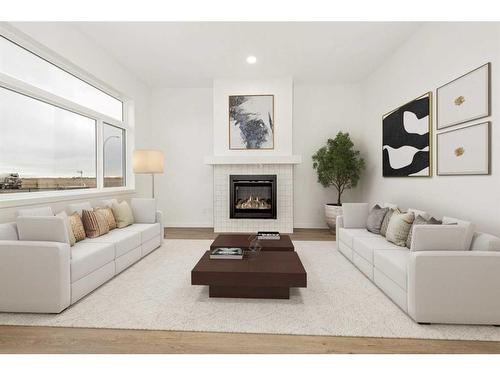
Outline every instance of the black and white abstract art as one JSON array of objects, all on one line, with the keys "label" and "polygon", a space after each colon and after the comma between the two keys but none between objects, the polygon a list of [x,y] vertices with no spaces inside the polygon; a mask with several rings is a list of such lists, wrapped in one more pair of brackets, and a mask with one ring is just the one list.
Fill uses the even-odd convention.
[{"label": "black and white abstract art", "polygon": [[431,92],[430,92],[410,102],[383,116],[383,177],[400,177],[431,176],[430,157],[431,117]]},{"label": "black and white abstract art", "polygon": [[229,96],[229,149],[274,149],[274,95],[241,95],[237,96]]}]

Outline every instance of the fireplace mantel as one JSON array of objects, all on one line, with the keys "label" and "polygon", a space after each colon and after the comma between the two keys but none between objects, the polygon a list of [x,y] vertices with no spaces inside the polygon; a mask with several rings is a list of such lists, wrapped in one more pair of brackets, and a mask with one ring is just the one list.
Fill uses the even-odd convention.
[{"label": "fireplace mantel", "polygon": [[207,156],[203,159],[205,164],[214,165],[229,165],[242,164],[246,165],[257,164],[299,164],[303,161],[300,155],[289,155],[291,156],[283,155],[278,155],[274,156],[266,155],[221,155],[217,156],[215,155],[213,156]]}]

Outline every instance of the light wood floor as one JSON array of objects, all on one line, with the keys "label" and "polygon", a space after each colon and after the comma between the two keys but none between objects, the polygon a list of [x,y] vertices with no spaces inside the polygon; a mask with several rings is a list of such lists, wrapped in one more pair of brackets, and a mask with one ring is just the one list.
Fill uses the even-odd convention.
[{"label": "light wood floor", "polygon": [[[46,327],[0,326],[0,353],[170,353],[174,354],[191,353],[324,353],[487,353],[500,353],[500,342],[444,340],[400,339],[351,337],[281,335],[255,334],[214,333],[137,330],[68,328]],[[213,239],[216,235],[211,228],[166,228],[166,238],[195,239]],[[327,230],[319,229],[294,229],[293,240],[334,240],[335,236]]]},{"label": "light wood floor", "polygon": [[0,353],[142,353],[197,354],[272,353],[276,354],[289,353],[316,353],[320,354],[335,353],[448,353],[500,353],[500,342],[473,342],[438,340],[398,339],[339,337],[250,334],[208,333],[164,331],[71,328],[0,326]]},{"label": "light wood floor", "polygon": [[[190,228],[168,227],[165,230],[165,238],[172,239],[215,239],[218,233],[214,233],[213,228]],[[292,240],[301,241],[334,241],[336,236],[327,229],[313,229],[295,228],[293,234],[289,234]]]}]

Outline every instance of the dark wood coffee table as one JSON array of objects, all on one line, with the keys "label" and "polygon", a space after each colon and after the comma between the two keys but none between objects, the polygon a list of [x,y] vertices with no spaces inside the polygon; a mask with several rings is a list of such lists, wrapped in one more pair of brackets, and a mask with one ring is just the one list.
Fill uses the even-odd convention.
[{"label": "dark wood coffee table", "polygon": [[[248,250],[250,246],[252,238],[256,238],[256,234],[221,234],[214,240],[210,247],[211,251],[212,250],[219,247],[238,247],[243,249]],[[294,247],[292,241],[288,235],[281,235],[279,240],[258,240],[259,246],[262,246],[261,251],[294,251]]]},{"label": "dark wood coffee table", "polygon": [[228,260],[222,259],[214,260],[209,258],[210,251],[206,251],[191,272],[191,285],[209,285],[209,297],[246,298],[265,298],[288,299],[290,287],[307,287],[307,274],[298,255],[295,251],[263,251],[241,260]]}]

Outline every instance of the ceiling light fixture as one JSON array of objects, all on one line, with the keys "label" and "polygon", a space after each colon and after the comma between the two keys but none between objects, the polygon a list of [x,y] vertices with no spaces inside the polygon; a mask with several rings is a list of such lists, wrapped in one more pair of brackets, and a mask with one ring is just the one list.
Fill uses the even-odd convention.
[{"label": "ceiling light fixture", "polygon": [[257,62],[257,58],[255,56],[251,55],[247,57],[246,60],[248,64],[255,64]]}]

